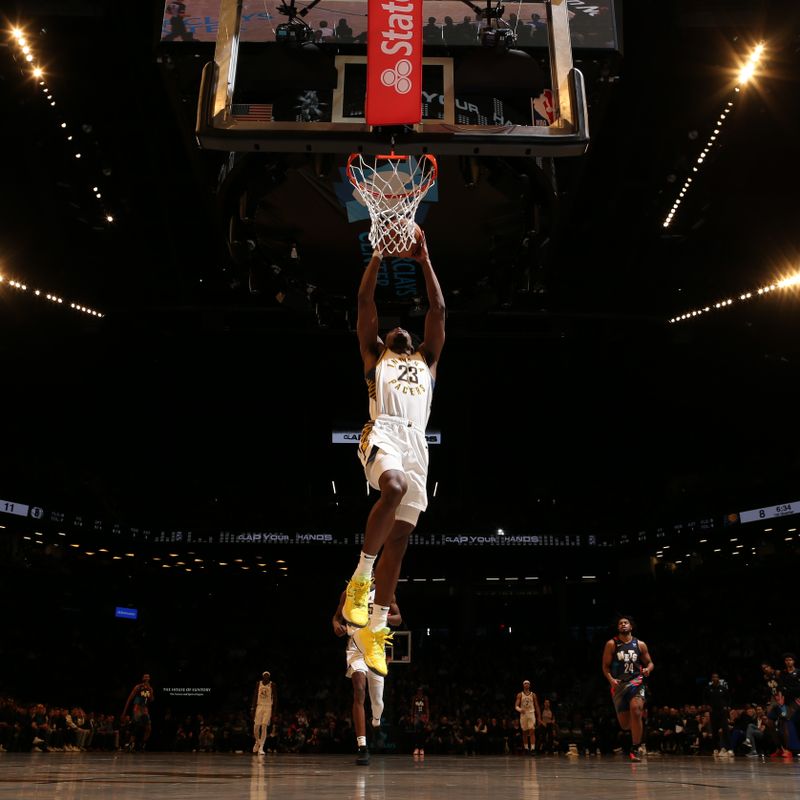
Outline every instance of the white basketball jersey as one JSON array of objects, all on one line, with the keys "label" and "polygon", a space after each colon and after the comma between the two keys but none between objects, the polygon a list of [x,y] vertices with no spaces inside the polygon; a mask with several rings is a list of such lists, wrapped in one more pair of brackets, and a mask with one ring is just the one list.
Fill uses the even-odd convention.
[{"label": "white basketball jersey", "polygon": [[264,685],[262,681],[258,683],[258,693],[257,706],[272,705],[272,684],[271,680],[268,684]]},{"label": "white basketball jersey", "polygon": [[533,693],[527,694],[527,696],[524,691],[521,693],[520,706],[522,710],[520,714],[527,715],[535,714],[535,709],[533,701]]},{"label": "white basketball jersey", "polygon": [[418,351],[410,355],[399,355],[385,348],[376,365],[374,378],[367,378],[369,394],[370,417],[373,421],[383,414],[410,420],[421,429],[425,431],[430,413],[433,387],[433,380],[422,354]]}]

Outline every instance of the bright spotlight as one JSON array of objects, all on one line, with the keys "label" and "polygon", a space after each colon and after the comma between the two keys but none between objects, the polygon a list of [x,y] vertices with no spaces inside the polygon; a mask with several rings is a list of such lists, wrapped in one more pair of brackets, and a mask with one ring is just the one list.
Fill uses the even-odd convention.
[{"label": "bright spotlight", "polygon": [[738,81],[740,85],[746,83],[753,77],[755,70],[755,64],[751,62],[747,62],[740,70],[738,77]]}]

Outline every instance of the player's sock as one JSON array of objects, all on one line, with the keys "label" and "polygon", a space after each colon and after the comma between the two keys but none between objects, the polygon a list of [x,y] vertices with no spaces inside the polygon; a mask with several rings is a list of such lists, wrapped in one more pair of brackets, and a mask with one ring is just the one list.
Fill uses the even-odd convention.
[{"label": "player's sock", "polygon": [[366,737],[364,736],[357,736],[357,747],[366,747]]},{"label": "player's sock", "polygon": [[389,607],[380,606],[374,603],[369,622],[369,626],[372,631],[377,631],[387,627],[387,622]]},{"label": "player's sock", "polygon": [[362,551],[360,555],[360,559],[357,568],[353,574],[353,578],[360,579],[371,578],[372,576],[374,564],[377,556],[367,554]]}]

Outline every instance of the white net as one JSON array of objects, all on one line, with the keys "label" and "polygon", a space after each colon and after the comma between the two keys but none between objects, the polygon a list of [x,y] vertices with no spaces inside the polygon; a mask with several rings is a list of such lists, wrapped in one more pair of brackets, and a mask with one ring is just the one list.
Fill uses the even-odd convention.
[{"label": "white net", "polygon": [[352,154],[349,159],[347,170],[348,176],[368,210],[372,221],[369,237],[372,247],[385,255],[396,256],[409,254],[416,243],[415,213],[422,199],[435,182],[437,175],[437,162],[433,156],[427,155],[417,158],[410,156],[377,156],[368,160],[360,154]]}]

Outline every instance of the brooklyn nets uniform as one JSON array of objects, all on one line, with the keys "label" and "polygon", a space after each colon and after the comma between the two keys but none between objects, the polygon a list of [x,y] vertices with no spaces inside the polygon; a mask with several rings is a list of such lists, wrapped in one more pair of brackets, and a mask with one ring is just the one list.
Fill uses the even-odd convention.
[{"label": "brooklyn nets uniform", "polygon": [[134,719],[137,720],[141,717],[149,717],[149,708],[148,706],[153,694],[151,688],[142,682],[137,688],[133,701],[133,706],[132,710]]},{"label": "brooklyn nets uniform", "polygon": [[410,355],[400,355],[386,348],[378,360],[374,372],[367,376],[370,420],[363,428],[359,448],[359,457],[370,485],[378,490],[380,474],[389,469],[402,470],[406,475],[408,487],[395,518],[416,524],[419,513],[427,508],[426,486],[429,458],[425,432],[430,413],[434,381],[423,356],[418,350]]},{"label": "brooklyn nets uniform", "polygon": [[628,642],[623,642],[618,637],[614,637],[615,649],[610,671],[613,678],[619,681],[618,685],[611,688],[613,701],[617,712],[624,712],[629,710],[631,700],[638,696],[644,699],[645,695],[643,680],[640,649],[638,640],[634,637]]}]

